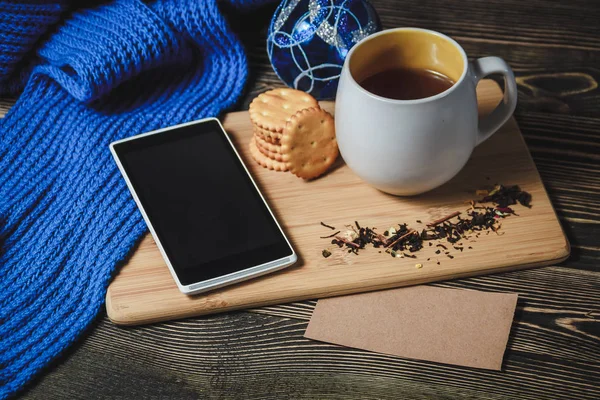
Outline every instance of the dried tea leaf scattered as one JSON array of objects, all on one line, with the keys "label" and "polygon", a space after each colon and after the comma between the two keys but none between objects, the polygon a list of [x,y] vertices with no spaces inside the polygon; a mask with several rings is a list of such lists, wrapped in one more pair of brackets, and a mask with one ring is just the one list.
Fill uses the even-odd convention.
[{"label": "dried tea leaf scattered", "polygon": [[[450,244],[453,249],[463,253],[464,247],[462,241],[466,239],[471,243],[476,240],[469,240],[474,234],[477,239],[484,231],[488,236],[491,231],[501,236],[505,232],[500,232],[501,224],[498,220],[511,216],[518,216],[511,206],[518,204],[530,208],[532,198],[530,194],[521,190],[518,185],[510,186],[496,185],[492,190],[477,190],[477,194],[484,197],[476,202],[470,201],[470,207],[466,212],[457,211],[426,224],[426,228],[419,231],[411,228],[405,223],[390,227],[382,234],[377,233],[375,227],[361,226],[358,221],[354,221],[354,225],[347,225],[348,230],[344,232],[338,232],[321,238],[332,238],[331,243],[341,248],[346,248],[349,253],[357,254],[369,245],[373,247],[383,249],[393,257],[406,258],[417,258],[414,254],[422,249],[426,240],[431,247],[433,241],[437,241],[436,246],[444,250],[446,256],[450,259],[455,259],[446,246],[439,242],[444,241]],[[324,250],[322,255],[326,258],[332,254],[328,251]],[[476,205],[477,204],[493,203],[493,207]],[[321,222],[322,226],[335,230],[334,227]],[[440,249],[436,249],[435,254],[441,254]]]},{"label": "dried tea leaf scattered", "polygon": [[497,207],[504,208],[518,203],[526,207],[531,208],[531,204],[532,196],[528,192],[522,191],[518,185],[506,187],[500,184],[494,187],[484,198],[479,201],[481,203],[493,203],[497,205]]},{"label": "dried tea leaf scattered", "polygon": [[324,223],[325,222],[320,222],[321,225],[328,228],[332,230],[335,230],[335,227],[329,225]]},{"label": "dried tea leaf scattered", "polygon": [[321,239],[330,238],[338,235],[341,231],[338,231],[330,235],[326,236],[322,236],[320,237]]}]

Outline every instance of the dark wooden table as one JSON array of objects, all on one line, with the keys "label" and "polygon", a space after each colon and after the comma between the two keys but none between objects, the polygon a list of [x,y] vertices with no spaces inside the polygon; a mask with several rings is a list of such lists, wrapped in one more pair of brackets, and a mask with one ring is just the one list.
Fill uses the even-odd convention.
[{"label": "dark wooden table", "polygon": [[[427,0],[415,1],[373,0],[385,28],[411,26],[435,29],[454,37],[472,58],[494,55],[504,58],[514,68],[520,88],[516,117],[572,246],[572,257],[562,265],[436,284],[438,286],[516,292],[520,295],[502,373],[403,359],[315,342],[302,338],[315,301],[304,302],[133,328],[119,328],[102,315],[85,336],[30,386],[23,396],[31,399],[94,398],[207,398],[316,399],[335,398],[388,399],[463,398],[486,399],[600,399],[600,89],[600,1],[513,0]],[[273,6],[234,22],[248,46],[252,68],[251,85],[239,109],[245,109],[256,93],[281,84],[270,67],[263,42]]]}]

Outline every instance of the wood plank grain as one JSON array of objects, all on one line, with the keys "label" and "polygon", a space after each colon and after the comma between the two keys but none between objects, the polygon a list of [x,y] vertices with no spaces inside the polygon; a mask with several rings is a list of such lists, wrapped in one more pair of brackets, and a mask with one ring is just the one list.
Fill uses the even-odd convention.
[{"label": "wood plank grain", "polygon": [[[579,270],[572,271],[564,267],[546,267],[527,271],[522,271],[463,279],[459,280],[431,283],[430,285],[440,287],[502,292],[512,292],[519,293],[520,298],[530,307],[544,309],[549,313],[569,308],[574,313],[583,316],[600,310],[600,294],[593,290],[600,284],[600,276],[592,272]],[[265,307],[251,311],[266,313],[270,315],[278,314],[284,317],[309,320],[316,301],[311,301]],[[556,282],[562,282],[558,288]]]},{"label": "wood plank grain", "polygon": [[[360,351],[312,341],[302,337],[307,322],[250,313],[234,313],[200,319],[123,329],[103,321],[94,335],[86,339],[79,352],[41,381],[37,393],[80,393],[83,389],[91,399],[127,394],[128,398],[165,395],[189,398],[260,398],[264,399],[299,398],[361,398],[365,399],[398,398],[400,392],[407,398],[552,399],[560,398],[591,399],[600,397],[600,390],[592,379],[600,377],[600,371],[594,361],[599,355],[599,349],[581,342],[582,335],[565,333],[552,334],[551,323],[570,318],[569,309],[554,315],[553,321],[542,316],[545,312],[522,307],[515,318],[529,320],[521,323],[512,331],[510,348],[502,372],[478,370],[418,361]],[[58,388],[52,386],[60,375],[81,377],[78,382]],[[95,384],[95,380],[112,383],[106,389]],[[582,359],[572,354],[588,353],[589,357]],[[561,352],[548,352],[548,348],[565,349]],[[154,382],[145,387],[151,378]]]}]

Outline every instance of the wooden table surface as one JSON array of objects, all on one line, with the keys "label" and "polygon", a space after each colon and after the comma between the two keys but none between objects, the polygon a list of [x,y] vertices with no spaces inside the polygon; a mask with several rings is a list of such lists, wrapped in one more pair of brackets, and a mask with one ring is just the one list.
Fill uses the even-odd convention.
[{"label": "wooden table surface", "polygon": [[[596,1],[514,0],[427,0],[423,1],[373,0],[385,28],[412,26],[435,29],[454,37],[472,58],[494,55],[504,58],[515,70],[519,87],[518,122],[572,246],[572,257],[561,265],[442,283],[435,286],[520,293],[517,311],[501,372],[464,368],[387,356],[315,342],[302,338],[315,301],[310,301],[133,328],[116,327],[103,315],[77,344],[29,386],[23,397],[33,399],[159,398],[338,399],[358,398],[365,399],[600,399],[600,89],[600,3]],[[281,84],[269,65],[264,44],[267,24],[275,8],[269,7],[233,23],[246,41],[252,68],[249,89],[238,108],[243,110],[257,93]]]}]

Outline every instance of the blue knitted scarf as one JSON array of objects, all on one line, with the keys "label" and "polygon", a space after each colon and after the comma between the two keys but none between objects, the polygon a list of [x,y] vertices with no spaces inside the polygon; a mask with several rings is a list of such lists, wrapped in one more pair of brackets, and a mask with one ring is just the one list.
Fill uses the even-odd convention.
[{"label": "blue knitted scarf", "polygon": [[[0,2],[0,96],[21,95],[0,124],[0,400],[17,391],[77,338],[88,327],[103,305],[107,286],[115,269],[145,232],[146,227],[110,155],[107,144],[118,139],[158,128],[218,114],[238,100],[247,77],[247,61],[241,44],[232,32],[214,0],[123,0],[105,1],[29,0]],[[227,0],[241,10],[268,0]]]}]

